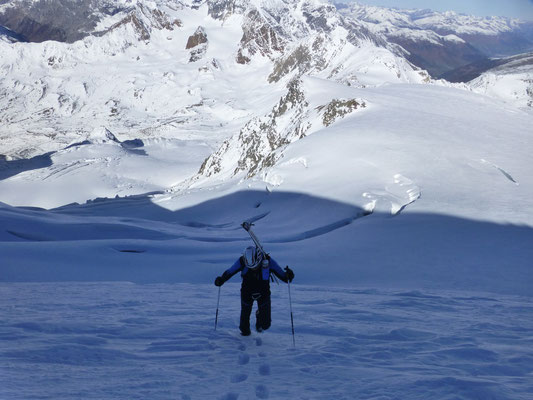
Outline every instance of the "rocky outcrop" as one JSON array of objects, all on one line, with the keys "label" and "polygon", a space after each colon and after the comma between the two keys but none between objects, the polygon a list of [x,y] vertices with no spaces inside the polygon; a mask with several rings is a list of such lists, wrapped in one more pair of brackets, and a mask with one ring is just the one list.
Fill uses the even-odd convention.
[{"label": "rocky outcrop", "polygon": [[171,19],[169,16],[158,9],[151,9],[140,4],[135,9],[131,11],[121,20],[103,31],[92,33],[96,36],[101,36],[117,29],[123,26],[131,26],[136,34],[138,40],[149,40],[153,29],[162,30],[173,30],[182,26],[182,22],[178,19]]},{"label": "rocky outcrop", "polygon": [[[310,126],[305,117],[309,114],[308,103],[305,98],[301,80],[292,80],[288,85],[286,95],[281,98],[279,102],[268,115],[254,118],[242,128],[238,134],[224,142],[220,149],[205,160],[197,174],[207,177],[229,170],[231,177],[242,172],[248,177],[252,177],[267,167],[273,166],[280,156],[280,150],[292,142],[304,137]],[[238,159],[233,158],[238,153]]]},{"label": "rocky outcrop", "polygon": [[109,130],[105,126],[96,128],[88,134],[86,140],[90,143],[96,144],[100,143],[113,143],[120,144],[120,142],[114,134]]},{"label": "rocky outcrop", "polygon": [[134,11],[119,22],[111,26],[110,28],[103,32],[98,34],[99,35],[104,34],[126,25],[131,25],[136,33],[139,40],[150,40],[150,28],[143,23],[137,16]]},{"label": "rocky outcrop", "polygon": [[207,50],[208,44],[208,40],[207,35],[203,27],[199,26],[193,35],[189,37],[186,45],[186,49],[190,49],[190,57],[189,62],[194,62],[200,60],[205,54]]},{"label": "rocky outcrop", "polygon": [[284,50],[285,46],[285,41],[277,31],[273,25],[267,21],[258,9],[252,8],[246,15],[242,25],[243,29],[243,35],[241,39],[239,48],[236,59],[237,63],[244,64],[248,63],[253,55],[258,53],[266,57],[270,57],[281,54]]},{"label": "rocky outcrop", "polygon": [[186,45],[186,49],[191,49],[200,45],[208,42],[207,35],[204,28],[200,26],[199,26],[195,32],[194,34],[189,37]]},{"label": "rocky outcrop", "polygon": [[335,99],[326,105],[318,107],[318,111],[321,112],[323,111],[322,118],[322,124],[326,127],[332,124],[338,120],[343,118],[347,115],[360,108],[365,108],[366,104],[363,100],[349,99]]},{"label": "rocky outcrop", "polygon": [[229,16],[235,14],[240,14],[244,13],[249,4],[247,0],[207,0],[208,11],[208,15],[215,19],[223,20]]},{"label": "rocky outcrop", "polygon": [[290,54],[277,60],[274,66],[274,70],[270,75],[268,79],[271,83],[280,81],[279,80],[283,77],[296,70],[301,74],[309,70],[312,64],[312,54],[306,45],[300,45],[293,50]]}]

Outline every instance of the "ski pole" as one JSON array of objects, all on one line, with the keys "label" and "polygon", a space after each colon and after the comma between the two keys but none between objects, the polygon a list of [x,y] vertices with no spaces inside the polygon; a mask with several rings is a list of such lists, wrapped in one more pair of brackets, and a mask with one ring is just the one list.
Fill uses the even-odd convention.
[{"label": "ski pole", "polygon": [[293,318],[292,305],[291,293],[290,286],[290,281],[287,281],[288,285],[289,301],[290,309],[291,325],[292,333],[293,345],[295,348],[295,335]]},{"label": "ski pole", "polygon": [[219,286],[218,295],[217,306],[216,310],[215,325],[215,332],[217,328],[218,317],[219,309],[220,296],[221,290],[221,286]]}]

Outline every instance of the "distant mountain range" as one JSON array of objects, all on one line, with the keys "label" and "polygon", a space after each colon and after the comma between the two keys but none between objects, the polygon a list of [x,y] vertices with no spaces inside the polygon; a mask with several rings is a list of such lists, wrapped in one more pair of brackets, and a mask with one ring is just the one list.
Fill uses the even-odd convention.
[{"label": "distant mountain range", "polygon": [[[344,15],[357,23],[359,31],[367,30],[365,37],[373,35],[376,42],[384,40],[399,47],[399,51],[413,64],[428,71],[432,77],[450,79],[454,81],[465,81],[473,77],[472,73],[463,75],[464,65],[475,64],[468,70],[472,72],[482,65],[486,67],[494,64],[489,59],[511,56],[533,50],[533,23],[500,17],[483,18],[448,12],[437,12],[429,10],[404,10],[362,5],[358,3],[337,3],[336,8]],[[13,41],[40,42],[50,40],[71,43],[88,36],[101,34],[105,29],[102,22],[119,15],[128,14],[138,9],[139,5],[123,0],[92,0],[81,2],[73,0],[13,0],[0,5],[0,37]],[[231,1],[207,1],[214,17],[221,17],[226,13],[247,9],[243,0]],[[166,4],[177,9],[183,5],[179,2],[165,2],[161,0],[153,4]],[[191,3],[198,8],[204,2],[196,0]],[[136,19],[138,26],[142,25],[141,19]],[[322,23],[317,19],[312,24]]]},{"label": "distant mountain range", "polygon": [[[94,130],[104,126],[114,133],[126,132],[130,139],[173,135],[175,129],[197,135],[198,127],[212,132],[241,131],[249,138],[247,146],[256,144],[258,129],[254,126],[260,119],[271,127],[270,135],[261,138],[262,147],[252,152],[243,149],[239,168],[257,170],[272,162],[274,150],[307,133],[309,126],[302,120],[317,113],[300,94],[298,78],[305,74],[356,87],[376,86],[388,82],[397,83],[430,82],[427,73],[409,63],[396,46],[369,30],[366,23],[342,15],[328,2],[291,0],[279,1],[241,0],[235,1],[206,0],[179,3],[169,0],[148,1],[98,0],[79,2],[68,0],[14,0],[0,6],[0,22],[25,41],[42,42],[32,45],[2,43],[0,68],[9,72],[0,83],[0,122],[4,128],[0,133],[0,154],[24,158],[57,150],[73,142],[83,141]],[[217,168],[209,162],[203,170],[207,175]],[[257,99],[267,98],[263,106],[257,106]],[[253,77],[248,85],[243,84],[244,77]],[[292,124],[287,124],[287,115],[295,118]],[[243,85],[249,90],[236,90]]]},{"label": "distant mountain range", "polygon": [[[316,0],[191,0],[180,2],[168,0],[145,1],[109,0],[13,0],[0,4],[1,54],[0,68],[8,72],[0,82],[0,154],[16,158],[27,158],[57,150],[84,140],[94,131],[104,127],[124,138],[173,137],[178,130],[181,135],[200,136],[216,150],[202,164],[199,173],[207,177],[226,171],[230,175],[243,172],[251,176],[274,164],[285,146],[367,104],[360,98],[316,100],[302,82],[304,75],[358,88],[376,87],[387,83],[432,83],[426,69],[434,76],[445,76],[454,81],[472,80],[491,68],[507,65],[506,75],[510,77],[518,66],[513,60],[490,60],[488,56],[525,50],[532,45],[530,25],[506,18],[479,18],[450,13],[438,13],[426,10],[396,10],[355,4],[343,6]],[[526,107],[531,101],[530,77],[520,69],[511,99]],[[501,97],[502,91],[492,91],[497,79],[486,79],[474,89]],[[486,43],[498,43],[492,55],[486,52]],[[41,42],[30,46],[16,41]]]},{"label": "distant mountain range", "polygon": [[434,77],[454,77],[456,81],[466,81],[471,75],[454,74],[453,70],[472,63],[479,65],[491,65],[490,59],[515,55],[533,50],[533,23],[501,17],[483,18],[449,12],[437,12],[429,10],[404,10],[370,6],[355,3],[337,4],[342,14],[366,23],[369,30],[384,37],[389,41],[401,46],[405,51],[406,58],[414,64],[426,70]]}]

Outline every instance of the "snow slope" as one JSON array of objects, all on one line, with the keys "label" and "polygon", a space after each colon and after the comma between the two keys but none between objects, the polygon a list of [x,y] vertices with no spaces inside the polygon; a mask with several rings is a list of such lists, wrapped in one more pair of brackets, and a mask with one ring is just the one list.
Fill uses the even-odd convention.
[{"label": "snow slope", "polygon": [[[6,261],[2,262],[2,276],[5,281],[64,280],[126,280],[138,282],[207,282],[234,259],[250,241],[239,225],[244,220],[257,221],[258,234],[280,261],[302,269],[301,282],[396,287],[480,290],[531,295],[532,219],[531,197],[533,186],[530,163],[531,143],[528,130],[532,115],[468,91],[423,85],[394,85],[371,89],[352,88],[315,78],[305,78],[305,87],[311,109],[328,93],[344,98],[363,98],[369,104],[319,129],[320,120],[309,135],[277,150],[279,157],[274,166],[264,168],[248,179],[244,170],[232,176],[237,158],[229,145],[224,169],[207,177],[201,174],[163,193],[95,201],[63,207],[48,211],[2,206],[1,249]],[[3,195],[21,193],[26,184],[30,193],[37,170],[23,172],[0,182]],[[79,190],[57,190],[52,179],[48,188],[43,184],[42,200],[55,195],[57,203],[71,203]],[[131,156],[146,158],[144,168],[158,168],[158,160],[150,167],[151,156]],[[84,182],[93,170],[89,168],[78,178]],[[94,179],[93,184],[102,186],[107,182]],[[114,142],[106,146],[123,149]]]},{"label": "snow slope", "polygon": [[37,284],[0,284],[1,295],[10,302],[0,304],[2,325],[0,329],[0,397],[14,400],[34,398],[53,399],[170,399],[321,399],[334,397],[340,399],[476,399],[525,400],[531,397],[532,345],[531,298],[456,292],[366,290],[293,285],[292,292],[296,348],[292,345],[287,291],[285,287],[273,286],[273,325],[270,331],[242,339],[236,332],[239,308],[238,285],[229,283],[222,287],[218,329],[214,332],[215,286],[182,284],[138,285],[123,283],[91,283]]},{"label": "snow slope", "polygon": [[[215,2],[206,5],[165,10],[184,24],[172,30],[150,29],[150,40],[140,39],[133,23],[106,34],[74,43],[6,44],[2,68],[2,127],[0,170],[0,308],[0,398],[17,399],[37,398],[264,399],[530,399],[533,358],[531,338],[533,231],[532,114],[500,100],[467,91],[425,83],[427,77],[362,30],[358,30],[318,2],[286,3],[268,2],[270,13],[236,13]],[[217,292],[212,280],[232,264],[251,240],[239,224],[250,221],[264,246],[281,265],[290,265],[297,275],[291,287],[297,346],[292,348],[287,287],[273,284],[273,325],[270,331],[244,339],[238,335],[239,277],[222,286],[218,330],[213,329]],[[250,21],[274,21],[289,9],[294,22],[276,41],[267,23],[257,31],[269,34],[242,41],[244,33],[254,31]],[[186,49],[189,38],[199,45]]]}]

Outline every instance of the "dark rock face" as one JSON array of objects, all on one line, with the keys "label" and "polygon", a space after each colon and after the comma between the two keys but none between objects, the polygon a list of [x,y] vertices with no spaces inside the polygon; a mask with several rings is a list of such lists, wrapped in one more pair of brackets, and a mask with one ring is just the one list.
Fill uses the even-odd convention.
[{"label": "dark rock face", "polygon": [[[0,24],[6,27],[11,31],[20,36],[20,40],[32,42],[41,42],[49,40],[72,43],[92,34],[101,35],[125,24],[132,24],[139,36],[139,40],[149,40],[151,28],[172,30],[182,25],[180,20],[170,20],[167,15],[158,9],[150,10],[141,4],[134,6],[120,6],[111,0],[39,0],[34,2],[27,0],[16,0],[13,7],[6,7],[0,14]],[[104,17],[114,15],[118,13],[124,13],[125,17],[119,22],[103,32],[95,32],[96,25]],[[147,19],[151,22],[149,27],[142,21]]]},{"label": "dark rock face", "polygon": [[478,77],[483,73],[501,64],[501,60],[493,59],[485,59],[469,64],[447,72],[441,75],[440,78],[444,79],[450,82],[467,82],[472,80]]},{"label": "dark rock face", "polygon": [[[491,66],[490,58],[513,55],[533,49],[533,43],[526,39],[521,35],[515,32],[507,32],[496,35],[468,35],[464,34],[460,36],[466,43],[447,41],[439,45],[431,42],[415,41],[408,38],[388,37],[389,41],[398,44],[408,51],[406,58],[414,64],[428,71],[433,77],[444,78],[452,76],[453,71],[472,64]],[[464,80],[458,81],[459,74],[455,76],[453,82],[467,82]],[[466,74],[465,79],[471,75]],[[441,31],[440,34],[448,34]]]},{"label": "dark rock face", "polygon": [[334,6],[330,5],[331,6],[324,6],[317,9],[311,10],[304,10],[303,14],[307,22],[312,29],[318,31],[326,32],[330,32],[331,28],[328,23],[327,17],[329,13],[335,12],[336,10]]},{"label": "dark rock face", "polygon": [[428,71],[434,77],[438,77],[447,72],[471,63],[488,59],[486,55],[481,52],[468,43],[452,42],[447,42],[440,44],[424,41],[414,41],[403,37],[401,38],[390,38],[391,41],[401,46],[408,51],[406,58],[414,64]]},{"label": "dark rock face", "polygon": [[200,60],[205,54],[207,50],[208,42],[207,35],[203,27],[199,26],[193,35],[189,37],[186,45],[186,49],[191,49],[189,62],[194,62]]},{"label": "dark rock face", "polygon": [[478,77],[489,70],[493,70],[494,72],[503,71],[507,68],[518,68],[528,66],[533,66],[533,52],[505,58],[495,59],[487,59],[472,63],[454,70],[442,75],[442,78],[452,82],[468,82]]},{"label": "dark rock face", "polygon": [[191,49],[200,45],[208,42],[207,35],[203,27],[199,26],[195,32],[194,34],[189,37],[186,45],[186,49]]},{"label": "dark rock face", "polygon": [[[19,34],[25,41],[34,42],[40,42],[48,40],[67,41],[67,34],[63,29],[46,24],[41,23],[31,17],[26,15],[22,12],[15,10],[10,10],[0,17],[0,22]],[[73,42],[76,39],[72,39]]]},{"label": "dark rock face", "polygon": [[21,42],[25,41],[24,37],[21,36],[6,27],[0,26],[0,37],[3,37],[12,42]]}]

